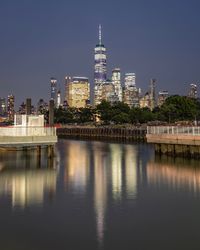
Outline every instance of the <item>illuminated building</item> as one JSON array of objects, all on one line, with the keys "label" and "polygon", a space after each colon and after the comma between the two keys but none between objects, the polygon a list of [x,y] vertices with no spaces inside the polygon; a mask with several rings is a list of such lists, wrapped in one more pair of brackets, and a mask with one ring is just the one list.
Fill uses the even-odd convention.
[{"label": "illuminated building", "polygon": [[105,82],[107,78],[106,73],[107,75],[106,62],[106,49],[102,43],[101,25],[99,25],[99,43],[96,45],[95,49],[95,53],[94,57],[95,61],[95,65],[94,82],[94,104],[96,105],[102,102],[102,86]]},{"label": "illuminated building", "polygon": [[197,99],[198,95],[197,97],[197,85],[195,84],[190,84],[190,89],[188,95],[188,97],[192,98]]},{"label": "illuminated building", "polygon": [[61,105],[61,94],[60,89],[57,93],[57,99],[56,97],[57,101],[56,106],[58,109]]},{"label": "illuminated building", "polygon": [[156,79],[151,79],[150,84],[150,109],[153,110],[156,106],[156,100],[155,91]]},{"label": "illuminated building", "polygon": [[13,95],[9,95],[7,101],[7,109],[8,117],[10,121],[14,121],[14,112],[15,114],[14,107],[14,103],[15,99]]},{"label": "illuminated building", "polygon": [[0,98],[0,114],[1,116],[5,116],[6,114],[7,109],[6,108],[6,99],[4,98]]},{"label": "illuminated building", "polygon": [[103,100],[109,101],[112,105],[115,102],[119,101],[118,98],[118,97],[115,92],[115,87],[114,85],[111,81],[107,80],[106,82],[102,84],[102,90],[101,88],[102,93],[101,98]]},{"label": "illuminated building", "polygon": [[163,105],[165,101],[169,96],[169,95],[168,91],[160,91],[158,94],[158,105],[159,107]]},{"label": "illuminated building", "polygon": [[146,107],[150,108],[151,98],[150,100],[150,95],[147,91],[146,94],[141,98],[139,102],[140,106],[140,108],[145,108]]},{"label": "illuminated building", "polygon": [[51,78],[50,82],[51,88],[51,99],[54,100],[55,105],[56,103],[56,98],[57,90],[56,92],[57,88],[57,80],[55,78]]},{"label": "illuminated building", "polygon": [[71,81],[72,83],[72,77],[68,76],[66,76],[65,79],[65,101],[67,101],[68,96],[68,92],[69,88],[68,85]]},{"label": "illuminated building", "polygon": [[89,99],[90,99],[90,85],[87,77],[73,77],[71,82],[68,83],[66,92],[67,94],[66,99],[67,97],[67,102],[70,107],[75,107],[77,108],[86,107],[87,104]]},{"label": "illuminated building", "polygon": [[139,93],[140,95],[139,89],[137,89],[135,80],[136,78],[135,73],[126,73],[125,76],[124,88],[123,95],[123,99],[124,103],[128,104],[130,108],[131,107],[139,107]]},{"label": "illuminated building", "polygon": [[114,86],[115,95],[117,96],[118,101],[122,101],[122,93],[121,78],[121,73],[119,68],[115,68],[114,70],[113,68],[112,75],[112,82]]}]

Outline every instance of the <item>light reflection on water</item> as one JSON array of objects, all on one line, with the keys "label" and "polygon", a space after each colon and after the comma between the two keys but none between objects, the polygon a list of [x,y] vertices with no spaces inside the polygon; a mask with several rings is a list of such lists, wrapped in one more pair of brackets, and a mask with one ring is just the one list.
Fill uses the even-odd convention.
[{"label": "light reflection on water", "polygon": [[[145,144],[135,144],[111,143],[92,141],[60,140],[58,144],[55,158],[50,160],[43,149],[40,162],[35,151],[25,152],[21,151],[13,152],[0,152],[0,220],[2,211],[7,214],[7,221],[11,218],[18,221],[18,208],[24,216],[20,218],[26,227],[38,228],[32,233],[47,236],[48,240],[39,238],[41,242],[34,248],[39,250],[48,249],[60,249],[57,244],[65,249],[82,249],[87,245],[86,249],[135,249],[152,249],[142,239],[157,239],[159,234],[161,238],[169,234],[168,238],[172,241],[175,234],[183,229],[183,226],[178,226],[183,221],[181,217],[177,227],[168,225],[169,218],[172,222],[177,220],[176,214],[168,211],[180,210],[184,215],[188,213],[192,214],[196,211],[188,206],[188,201],[183,195],[187,190],[188,196],[200,193],[200,170],[198,161],[189,161],[163,157],[159,158],[154,156],[152,147]],[[26,208],[34,208],[38,208],[42,215],[28,214]],[[55,244],[49,242],[48,230],[52,230]],[[69,241],[74,244],[80,241],[79,247],[72,247],[68,245]],[[183,206],[176,203],[176,199],[180,194],[181,200]],[[120,241],[129,243],[130,247],[120,245]],[[26,233],[25,229],[19,227],[20,234]],[[15,236],[17,226],[15,222],[13,232]],[[24,241],[18,234],[17,242]],[[6,212],[2,209],[5,201],[6,204]],[[12,217],[7,210],[10,206]],[[198,222],[194,233],[198,231]],[[173,243],[179,245],[179,240]],[[47,225],[46,232],[43,225]],[[5,240],[5,246],[9,240]],[[174,249],[182,249],[180,246]],[[1,234],[5,231],[0,229]],[[193,221],[188,219],[187,223]],[[7,226],[6,222],[2,228]],[[198,200],[193,200],[194,204]],[[188,207],[184,211],[184,206]],[[28,220],[31,216],[32,221]]]},{"label": "light reflection on water", "polygon": [[147,165],[147,174],[148,182],[150,185],[154,185],[158,187],[161,186],[165,185],[169,187],[170,189],[177,190],[183,189],[191,193],[200,193],[200,164],[198,160],[189,160],[181,158],[174,158],[162,156],[163,157],[157,157],[156,156],[155,161],[149,161]]},{"label": "light reflection on water", "polygon": [[68,190],[72,190],[75,195],[86,194],[87,186],[89,182],[93,183],[94,197],[94,207],[96,215],[97,238],[101,246],[103,243],[104,233],[106,221],[105,222],[107,206],[110,198],[108,194],[111,190],[112,195],[111,199],[115,202],[120,202],[123,193],[128,199],[133,200],[137,198],[137,162],[138,156],[136,148],[138,146],[131,145],[99,142],[67,141],[66,151],[65,174],[64,180]]},{"label": "light reflection on water", "polygon": [[11,198],[12,208],[24,209],[26,207],[36,206],[38,207],[42,206],[45,194],[46,193],[52,196],[55,195],[56,189],[57,172],[55,159],[47,159],[44,149],[42,152],[43,153],[40,161],[37,156],[36,151],[32,150],[27,152],[21,151],[1,151],[0,154],[1,167],[0,172],[0,196],[2,195],[7,196]]}]

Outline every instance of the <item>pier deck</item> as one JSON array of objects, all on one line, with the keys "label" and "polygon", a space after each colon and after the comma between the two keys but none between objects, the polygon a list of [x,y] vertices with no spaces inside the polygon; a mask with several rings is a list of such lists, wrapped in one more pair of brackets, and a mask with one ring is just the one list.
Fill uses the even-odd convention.
[{"label": "pier deck", "polygon": [[184,156],[189,157],[200,158],[200,127],[194,126],[189,127],[173,126],[155,126],[151,127],[147,127],[147,133],[146,137],[148,143],[152,143],[155,145],[155,149],[156,153],[162,154],[166,154],[174,156]]}]

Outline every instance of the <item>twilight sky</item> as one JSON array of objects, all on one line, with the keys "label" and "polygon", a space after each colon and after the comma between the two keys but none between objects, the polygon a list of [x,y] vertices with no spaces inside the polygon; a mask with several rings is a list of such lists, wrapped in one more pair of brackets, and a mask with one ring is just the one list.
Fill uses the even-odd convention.
[{"label": "twilight sky", "polygon": [[64,75],[89,77],[91,84],[93,80],[93,50],[98,40],[98,24],[101,23],[103,28],[103,42],[107,49],[108,77],[114,67],[120,67],[123,74],[127,72],[135,72],[137,86],[142,88],[143,93],[148,90],[149,78],[157,78],[157,90],[168,90],[170,94],[187,94],[189,82],[200,83],[200,0],[194,0],[94,0],[0,0],[0,96],[5,97],[9,94],[15,94],[17,106],[27,97],[31,97],[34,104],[39,98],[43,98],[48,102],[50,94],[50,86],[49,81],[50,77],[57,77],[61,90],[64,90]]}]

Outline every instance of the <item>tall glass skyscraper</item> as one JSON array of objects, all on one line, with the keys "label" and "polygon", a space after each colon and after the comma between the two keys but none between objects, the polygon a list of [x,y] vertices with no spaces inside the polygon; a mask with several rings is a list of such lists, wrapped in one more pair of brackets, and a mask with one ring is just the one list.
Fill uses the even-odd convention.
[{"label": "tall glass skyscraper", "polygon": [[100,103],[102,99],[102,86],[106,81],[107,77],[106,58],[106,49],[102,43],[102,38],[101,25],[99,25],[99,41],[94,50],[95,54],[94,57],[95,61],[95,65],[94,70],[95,68],[94,79],[94,104],[96,105]]},{"label": "tall glass skyscraper", "polygon": [[56,100],[57,88],[57,80],[56,79],[52,77],[50,80],[51,90],[51,94],[50,92],[51,96],[51,99],[54,100],[54,104],[56,104]]}]

